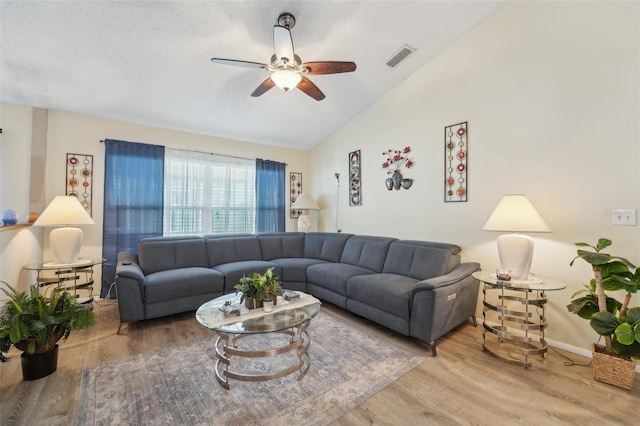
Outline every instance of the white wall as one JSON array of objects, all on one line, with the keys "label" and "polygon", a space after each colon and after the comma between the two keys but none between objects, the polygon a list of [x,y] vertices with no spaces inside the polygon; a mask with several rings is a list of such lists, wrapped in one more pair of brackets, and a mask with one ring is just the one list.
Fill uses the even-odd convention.
[{"label": "white wall", "polygon": [[[612,226],[605,212],[613,208],[640,208],[639,143],[639,2],[510,2],[312,151],[313,193],[324,207],[320,214],[320,230],[335,230],[336,196],[335,171],[341,174],[339,222],[344,232],[458,243],[463,249],[463,260],[480,262],[485,271],[494,271],[498,264],[495,240],[499,233],[480,231],[502,194],[526,193],[553,231],[549,234],[532,234],[536,242],[532,272],[568,282],[567,290],[549,293],[547,337],[586,349],[596,336],[587,323],[565,312],[570,296],[592,276],[587,264],[568,266],[575,253],[574,241],[595,242],[599,236],[614,240],[612,252],[640,264],[640,245],[638,227]],[[444,127],[464,121],[469,122],[468,203],[444,203]],[[415,167],[402,173],[415,181],[410,190],[388,191],[384,186],[383,151],[411,146]],[[362,207],[349,207],[347,191],[347,154],[356,149],[362,150]]]}]

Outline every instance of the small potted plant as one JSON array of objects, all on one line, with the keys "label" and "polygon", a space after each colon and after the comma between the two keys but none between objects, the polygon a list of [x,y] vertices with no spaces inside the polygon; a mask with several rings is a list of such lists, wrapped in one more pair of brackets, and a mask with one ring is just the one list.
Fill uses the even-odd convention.
[{"label": "small potted plant", "polygon": [[[632,295],[640,290],[640,269],[624,258],[601,252],[612,244],[611,240],[600,238],[595,246],[585,243],[575,243],[579,247],[588,247],[593,250],[578,249],[576,257],[571,261],[570,266],[577,259],[582,259],[592,266],[594,277],[584,289],[573,294],[571,302],[567,307],[570,312],[590,321],[591,327],[600,335],[604,337],[605,347],[594,344],[592,348],[594,377],[598,380],[630,390],[633,382],[635,363],[633,359],[640,359],[640,307],[629,307]],[[606,293],[620,290],[625,292],[624,300],[620,302]],[[616,365],[617,358],[621,365]]]},{"label": "small potted plant", "polygon": [[29,292],[18,292],[4,281],[0,281],[6,288],[1,289],[9,298],[2,307],[0,314],[0,347],[4,347],[8,344],[12,344],[24,353],[21,355],[24,380],[35,380],[53,373],[57,367],[57,355],[58,347],[57,342],[61,339],[67,340],[72,330],[84,329],[96,323],[96,317],[90,306],[78,304],[75,297],[61,287],[52,288],[45,294],[41,294],[35,285],[31,287]]},{"label": "small potted plant", "polygon": [[276,305],[277,301],[276,295],[282,295],[282,290],[279,283],[279,277],[273,273],[273,268],[268,268],[264,274],[255,272],[247,276],[243,276],[235,287],[237,293],[242,293],[241,302],[245,302],[247,309],[259,308],[263,306],[263,300],[270,296]]}]

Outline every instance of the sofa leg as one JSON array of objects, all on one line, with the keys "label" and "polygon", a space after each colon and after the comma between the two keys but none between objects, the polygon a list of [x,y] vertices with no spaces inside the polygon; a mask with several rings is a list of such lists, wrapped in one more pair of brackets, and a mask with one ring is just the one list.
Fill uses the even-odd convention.
[{"label": "sofa leg", "polygon": [[435,341],[431,341],[429,344],[430,348],[431,348],[432,356],[435,357],[437,356],[436,345]]},{"label": "sofa leg", "polygon": [[473,316],[471,317],[472,321],[474,327],[477,327],[477,320],[475,316]]},{"label": "sofa leg", "polygon": [[117,331],[117,335],[120,335],[121,328],[123,324],[124,323],[120,323]]}]

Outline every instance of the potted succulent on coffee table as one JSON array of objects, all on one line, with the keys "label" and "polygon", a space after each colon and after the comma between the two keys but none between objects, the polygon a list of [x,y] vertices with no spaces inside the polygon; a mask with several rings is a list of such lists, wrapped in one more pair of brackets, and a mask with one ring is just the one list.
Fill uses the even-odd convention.
[{"label": "potted succulent on coffee table", "polygon": [[[594,379],[631,390],[635,371],[635,359],[640,358],[640,307],[629,307],[632,295],[640,290],[640,269],[624,258],[601,252],[613,243],[608,239],[600,238],[595,246],[585,243],[575,243],[579,247],[588,247],[593,250],[578,249],[576,257],[571,261],[570,266],[577,259],[582,259],[592,266],[594,277],[584,289],[576,292],[567,308],[570,312],[590,321],[591,327],[604,338],[606,346],[592,345]],[[624,299],[621,303],[606,293],[615,291],[625,291]]]},{"label": "potted succulent on coffee table", "polygon": [[235,287],[237,293],[242,293],[241,302],[245,302],[245,305],[248,309],[259,308],[263,306],[263,300],[270,297],[276,305],[277,303],[277,295],[282,295],[282,289],[279,282],[279,277],[273,273],[273,268],[268,268],[264,274],[255,272],[247,276],[243,276]]},{"label": "potted succulent on coffee table", "polygon": [[84,329],[96,323],[96,317],[90,306],[78,304],[75,297],[63,288],[53,288],[44,294],[39,293],[37,286],[32,286],[29,292],[19,292],[4,281],[0,281],[3,286],[2,291],[9,297],[0,309],[0,347],[6,347],[11,344],[23,352],[21,356],[23,376],[23,380],[35,380],[46,376],[54,372],[57,368],[58,340],[67,339],[72,330]]}]

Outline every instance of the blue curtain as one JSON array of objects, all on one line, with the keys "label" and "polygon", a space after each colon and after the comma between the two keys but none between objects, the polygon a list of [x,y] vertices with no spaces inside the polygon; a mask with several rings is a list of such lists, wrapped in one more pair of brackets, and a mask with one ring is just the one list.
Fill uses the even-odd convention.
[{"label": "blue curtain", "polygon": [[103,236],[103,257],[105,261],[102,272],[101,297],[106,297],[111,285],[115,280],[116,254],[121,251],[137,252],[137,242],[142,238],[153,236],[161,236],[163,231],[163,189],[164,167],[164,147],[161,146],[106,139]]},{"label": "blue curtain", "polygon": [[256,159],[256,232],[285,232],[285,176],[286,164],[268,160]]}]

